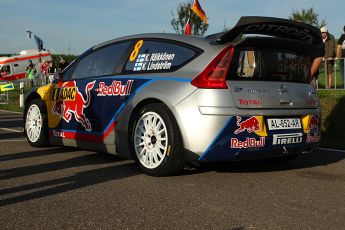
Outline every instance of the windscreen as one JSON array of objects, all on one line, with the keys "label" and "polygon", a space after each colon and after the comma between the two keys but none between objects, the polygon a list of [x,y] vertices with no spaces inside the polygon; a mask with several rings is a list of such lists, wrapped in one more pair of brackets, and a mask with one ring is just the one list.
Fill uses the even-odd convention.
[{"label": "windscreen", "polygon": [[266,81],[292,82],[301,83],[309,83],[309,68],[310,64],[309,59],[307,56],[290,51],[279,50],[275,49],[251,48],[245,48],[241,47],[235,52],[230,69],[228,79],[231,80],[243,80]]}]

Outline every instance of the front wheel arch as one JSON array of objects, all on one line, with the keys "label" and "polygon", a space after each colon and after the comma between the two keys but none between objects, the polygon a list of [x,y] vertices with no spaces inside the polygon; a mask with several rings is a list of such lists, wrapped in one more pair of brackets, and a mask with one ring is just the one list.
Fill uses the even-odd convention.
[{"label": "front wheel arch", "polygon": [[[183,143],[180,130],[178,126],[175,118],[173,114],[169,108],[165,104],[161,103],[148,103],[141,106],[134,110],[129,123],[128,140],[129,149],[133,157],[141,167],[144,172],[150,175],[157,176],[162,176],[174,174],[179,172],[183,169],[186,162],[185,160],[184,153]],[[134,145],[135,141],[134,138],[134,134],[136,133],[138,121],[149,112],[159,113],[157,114],[162,117],[163,123],[166,123],[166,132],[168,135],[167,139],[171,140],[166,144],[168,147],[166,154],[160,164],[156,168],[151,169],[142,164],[138,158]]]},{"label": "front wheel arch", "polygon": [[[28,141],[31,146],[36,147],[44,147],[49,145],[48,123],[47,110],[46,106],[44,102],[41,98],[31,98],[33,99],[27,101],[26,105],[24,112],[24,120],[23,124],[24,128],[24,134],[27,138]],[[36,141],[36,139],[35,138],[31,140],[30,139],[27,132],[28,125],[26,124],[31,120],[36,122],[37,122],[37,120],[35,121],[35,117],[34,116],[32,120],[28,116],[28,112],[32,112],[30,111],[31,107],[35,112],[39,110],[39,114],[41,122],[40,124],[41,126],[39,131],[39,136]]]}]

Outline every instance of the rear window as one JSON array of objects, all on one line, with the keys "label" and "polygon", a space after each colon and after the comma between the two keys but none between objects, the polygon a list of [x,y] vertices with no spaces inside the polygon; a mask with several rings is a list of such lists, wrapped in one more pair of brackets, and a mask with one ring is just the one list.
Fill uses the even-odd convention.
[{"label": "rear window", "polygon": [[128,58],[125,68],[125,73],[152,72],[168,72],[177,70],[190,61],[200,53],[196,48],[190,47],[184,44],[185,43],[180,43],[161,40],[137,40]]},{"label": "rear window", "polygon": [[228,79],[233,80],[244,80],[267,81],[292,82],[301,83],[308,83],[309,75],[309,68],[310,64],[308,56],[290,51],[271,49],[267,49],[245,48],[241,47],[235,52],[230,69]]}]

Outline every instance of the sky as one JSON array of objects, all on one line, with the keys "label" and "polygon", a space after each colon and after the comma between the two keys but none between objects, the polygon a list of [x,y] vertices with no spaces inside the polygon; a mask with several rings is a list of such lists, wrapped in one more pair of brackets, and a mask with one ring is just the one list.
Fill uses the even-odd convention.
[{"label": "sky", "polygon": [[[22,50],[37,48],[34,38],[30,39],[25,35],[28,28],[44,41],[44,47],[58,54],[80,54],[92,46],[111,39],[132,34],[157,32],[174,33],[170,22],[172,18],[171,10],[176,14],[176,9],[179,3],[187,2],[187,0],[96,0],[0,0],[0,53],[18,53]],[[344,11],[345,5],[345,0],[331,0],[325,1],[315,0],[198,0],[209,19],[209,27],[205,35],[221,32],[225,26],[229,28],[233,27],[241,16],[265,16],[287,18],[296,10],[306,9],[312,7],[319,15],[319,21],[326,19],[328,29],[336,38],[340,37],[345,21]]]}]

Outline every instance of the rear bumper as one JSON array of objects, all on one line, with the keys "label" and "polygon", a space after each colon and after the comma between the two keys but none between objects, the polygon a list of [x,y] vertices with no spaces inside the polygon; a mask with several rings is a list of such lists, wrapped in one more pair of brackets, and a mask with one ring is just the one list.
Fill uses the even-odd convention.
[{"label": "rear bumper", "polygon": [[[304,117],[307,115],[312,115],[318,119],[319,109],[260,110],[256,109],[240,109],[236,108],[230,103],[226,105],[226,99],[222,100],[223,105],[209,106],[213,100],[209,98],[196,98],[192,96],[172,108],[175,117],[180,128],[184,146],[188,154],[188,160],[197,161],[238,161],[252,159],[276,157],[284,155],[293,155],[313,151],[318,145],[320,137],[319,128],[319,124],[312,129],[307,130]],[[268,130],[267,125],[267,118],[274,118],[277,117],[297,117],[301,119],[302,124],[302,128],[297,129],[279,130]],[[255,120],[254,124],[244,125],[241,128],[241,123],[250,119]],[[251,126],[257,126],[256,128],[251,129]]]}]

